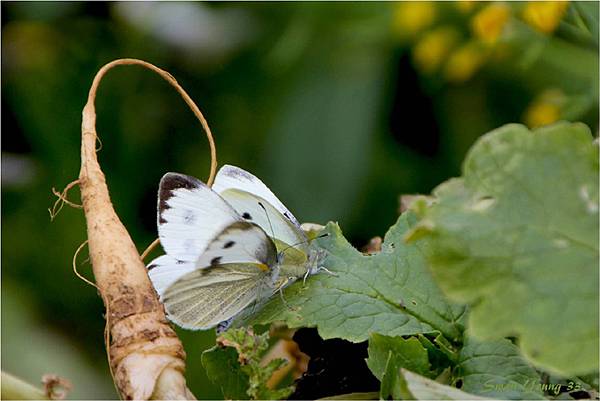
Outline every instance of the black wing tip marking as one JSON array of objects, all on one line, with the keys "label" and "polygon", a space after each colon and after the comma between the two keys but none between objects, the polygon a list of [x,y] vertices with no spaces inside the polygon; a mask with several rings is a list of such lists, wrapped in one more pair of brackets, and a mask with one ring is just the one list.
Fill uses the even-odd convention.
[{"label": "black wing tip marking", "polygon": [[158,218],[159,224],[163,224],[167,222],[162,216],[163,211],[169,208],[167,202],[173,195],[173,190],[180,189],[186,189],[190,190],[206,186],[201,181],[194,177],[182,174],[169,172],[167,173],[161,178],[159,186],[158,203]]},{"label": "black wing tip marking", "polygon": [[147,266],[147,270],[149,271],[155,268],[156,267],[158,267],[158,264],[156,264],[152,263],[154,264],[150,264]]},{"label": "black wing tip marking", "polygon": [[224,165],[221,169],[226,176],[235,177],[242,177],[248,180],[252,180],[257,179],[255,176],[248,172],[238,167],[231,165]]},{"label": "black wing tip marking", "polygon": [[[238,167],[230,165],[225,165],[220,169],[219,173],[223,172],[224,175],[229,176],[234,178],[238,178],[242,177],[250,181],[256,181],[262,183],[262,181],[255,176],[248,172]],[[282,213],[288,220],[297,226],[301,226],[300,225],[296,218],[292,216],[289,212],[286,211]],[[247,213],[245,213],[241,216],[248,220],[252,220],[252,217],[248,214],[249,217],[245,217]],[[259,202],[260,206],[264,208],[264,206]]]}]

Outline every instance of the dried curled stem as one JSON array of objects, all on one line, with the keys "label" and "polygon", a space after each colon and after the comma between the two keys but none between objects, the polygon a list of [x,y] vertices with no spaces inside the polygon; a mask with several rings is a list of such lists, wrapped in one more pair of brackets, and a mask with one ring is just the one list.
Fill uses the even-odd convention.
[{"label": "dried curled stem", "polygon": [[82,116],[81,168],[79,178],[82,201],[87,224],[88,244],[96,284],[106,308],[107,328],[111,338],[109,359],[116,386],[124,399],[196,399],[187,388],[184,375],[185,367],[185,352],[176,334],[167,321],[163,308],[149,279],[144,265],[131,238],[112,207],[104,175],[98,162],[95,148],[97,137],[95,125],[96,117],[94,102],[98,85],[107,71],[118,65],[139,65],[156,72],[177,90],[200,121],[208,137],[211,153],[210,176],[207,183],[212,184],[216,170],[216,150],[210,130],[201,112],[189,96],[169,73],[147,62],[135,59],[120,59],[111,62],[102,67],[94,78]]},{"label": "dried curled stem", "polygon": [[55,188],[52,188],[52,192],[58,198],[53,205],[53,207],[48,209],[50,214],[51,222],[62,209],[65,203],[66,204],[74,208],[79,208],[80,210],[83,206],[72,202],[68,200],[67,196],[70,189],[79,184],[79,180],[74,180],[65,187],[62,192],[58,192]]},{"label": "dried curled stem", "polygon": [[78,270],[77,269],[77,258],[84,246],[88,244],[88,239],[81,244],[80,245],[75,252],[72,259],[72,266],[74,274],[80,279],[90,285],[96,288],[98,288],[95,284],[80,274]]},{"label": "dried curled stem", "polygon": [[141,255],[141,259],[144,261],[151,251],[159,245],[160,241],[157,237],[148,247],[147,247]]}]

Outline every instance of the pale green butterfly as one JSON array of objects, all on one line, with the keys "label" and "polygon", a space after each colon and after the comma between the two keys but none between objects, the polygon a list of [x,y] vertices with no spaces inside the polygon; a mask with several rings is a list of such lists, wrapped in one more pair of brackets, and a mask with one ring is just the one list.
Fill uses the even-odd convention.
[{"label": "pale green butterfly", "polygon": [[321,253],[311,249],[306,235],[293,215],[257,177],[238,167],[226,165],[219,170],[211,189],[196,178],[176,173],[166,173],[160,181],[158,207],[158,231],[161,244],[166,253],[148,264],[149,276],[164,305],[169,319],[181,327],[189,329],[208,329],[218,325],[225,330],[233,318],[250,305],[256,305],[295,280],[327,269],[317,266]]}]

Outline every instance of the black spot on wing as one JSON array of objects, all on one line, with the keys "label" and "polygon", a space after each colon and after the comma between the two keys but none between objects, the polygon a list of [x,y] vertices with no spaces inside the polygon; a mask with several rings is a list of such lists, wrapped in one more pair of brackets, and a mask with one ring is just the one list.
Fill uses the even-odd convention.
[{"label": "black spot on wing", "polygon": [[195,215],[193,211],[191,210],[186,210],[184,216],[183,215],[184,223],[187,225],[192,225],[195,221]]},{"label": "black spot on wing", "polygon": [[243,218],[247,220],[252,220],[252,217],[248,212],[244,212],[242,215]]},{"label": "black spot on wing", "polygon": [[221,234],[219,236],[226,233],[231,230],[236,230],[245,231],[252,230],[259,226],[253,223],[251,223],[243,221],[236,221],[225,228]]},{"label": "black spot on wing", "polygon": [[158,202],[158,218],[159,224],[163,224],[167,221],[162,217],[162,213],[170,207],[167,202],[173,195],[173,191],[177,189],[186,189],[190,190],[201,187],[204,185],[201,181],[193,177],[176,173],[167,173],[162,178],[159,185]]},{"label": "black spot on wing", "polygon": [[228,242],[224,244],[223,249],[226,249],[232,247],[235,243],[235,241],[228,241]]},{"label": "black spot on wing", "polygon": [[149,271],[153,269],[159,265],[156,264],[151,264],[147,266],[147,270]]},{"label": "black spot on wing", "polygon": [[[273,242],[260,226],[254,223],[243,221],[238,221],[227,226],[217,238],[234,230],[245,231],[256,230],[256,234],[263,237],[264,241],[261,246],[257,247],[254,255],[257,260],[269,266],[273,266],[277,260],[277,250],[275,245]],[[211,262],[211,266],[213,265],[213,261],[217,258],[213,258]],[[219,257],[219,261],[215,263],[220,263],[221,257]],[[234,242],[233,240],[228,242]]]},{"label": "black spot on wing", "polygon": [[283,213],[286,218],[291,221],[292,220],[288,213],[286,212]]},{"label": "black spot on wing", "polygon": [[220,262],[222,258],[221,256],[217,257],[214,257],[210,262],[210,266],[213,267],[217,266]]}]

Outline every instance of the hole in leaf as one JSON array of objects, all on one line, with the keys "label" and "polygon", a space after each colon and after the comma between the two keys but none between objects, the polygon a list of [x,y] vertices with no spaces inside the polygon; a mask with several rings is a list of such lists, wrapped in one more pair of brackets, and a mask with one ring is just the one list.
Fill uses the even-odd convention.
[{"label": "hole in leaf", "polygon": [[575,391],[568,394],[574,399],[590,399],[593,397],[587,391],[581,390],[579,391]]},{"label": "hole in leaf", "polygon": [[316,399],[339,394],[344,394],[356,392],[369,392],[378,390],[380,383],[369,370],[364,360],[368,356],[367,349],[367,342],[354,344],[340,339],[322,340],[316,329],[301,328],[292,337],[298,344],[302,352],[308,354],[311,358],[308,365],[308,369],[301,378],[296,381],[296,390],[289,399]]}]

